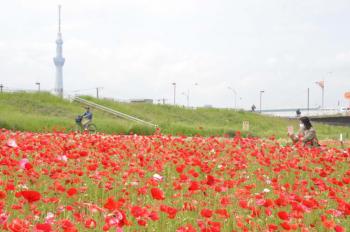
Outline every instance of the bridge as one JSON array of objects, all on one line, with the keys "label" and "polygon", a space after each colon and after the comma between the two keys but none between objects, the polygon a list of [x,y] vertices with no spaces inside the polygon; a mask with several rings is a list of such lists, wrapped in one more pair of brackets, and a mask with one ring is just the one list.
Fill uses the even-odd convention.
[{"label": "bridge", "polygon": [[[348,111],[342,111],[339,109],[322,109],[319,107],[315,108],[298,108],[301,112],[301,116],[307,116],[312,120],[310,121],[321,123],[332,125],[343,126],[350,126],[350,112]],[[286,117],[290,119],[292,118],[296,119],[296,114],[297,108],[289,108],[287,109],[272,109],[262,110],[261,112],[264,114],[274,115],[275,116]]]},{"label": "bridge", "polygon": [[316,108],[294,108],[278,109],[269,109],[261,110],[262,113],[272,113],[277,112],[275,113],[280,112],[295,112],[299,109],[301,111],[317,111],[322,109],[319,107]]},{"label": "bridge", "polygon": [[310,119],[311,121],[321,123],[332,125],[341,126],[346,126],[350,127],[350,114],[348,115],[338,115],[320,116],[311,116]]}]

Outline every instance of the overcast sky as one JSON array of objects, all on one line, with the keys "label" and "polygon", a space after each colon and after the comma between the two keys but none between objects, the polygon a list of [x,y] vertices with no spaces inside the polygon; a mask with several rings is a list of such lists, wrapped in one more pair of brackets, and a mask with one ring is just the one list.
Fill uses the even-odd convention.
[{"label": "overcast sky", "polygon": [[[24,89],[36,89],[35,82],[40,82],[42,89],[53,90],[55,80],[55,67],[52,59],[55,55],[55,41],[57,33],[57,5],[62,3],[62,14],[63,54],[66,59],[64,67],[64,90],[67,95],[74,90],[102,87],[101,96],[120,99],[143,98],[159,99],[166,98],[169,103],[173,103],[173,82],[177,82],[176,101],[180,104],[186,104],[186,96],[180,93],[190,91],[190,104],[195,106],[212,105],[218,107],[232,107],[234,103],[233,93],[228,87],[234,88],[238,94],[237,104],[241,107],[249,108],[252,104],[259,106],[259,91],[264,89],[263,100],[263,108],[307,107],[307,88],[310,88],[310,106],[321,105],[321,89],[314,81],[325,80],[325,103],[327,107],[336,107],[339,100],[343,106],[347,104],[343,96],[344,92],[350,90],[350,0],[344,0],[162,0],[64,0],[60,1],[42,0],[0,0],[1,4],[0,29],[0,83],[9,88]],[[93,89],[79,92],[80,94],[94,94]]]}]

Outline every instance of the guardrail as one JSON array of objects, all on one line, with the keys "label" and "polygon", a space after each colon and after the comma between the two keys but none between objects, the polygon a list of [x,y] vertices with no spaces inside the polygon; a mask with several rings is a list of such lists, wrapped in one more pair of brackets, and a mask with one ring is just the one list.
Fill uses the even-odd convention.
[{"label": "guardrail", "polygon": [[259,111],[261,110],[256,110],[256,112],[268,113],[273,112],[295,112],[299,109],[299,110],[304,112],[311,111],[317,111],[321,110],[319,111],[325,110],[320,108],[321,107],[315,107],[317,108],[295,108],[279,109],[267,109],[263,110]]},{"label": "guardrail", "polygon": [[158,127],[157,125],[150,122],[145,121],[141,119],[135,117],[121,112],[115,110],[104,106],[90,101],[84,99],[76,96],[74,96],[72,100],[80,103],[103,111],[114,115],[115,116],[119,117],[136,122],[142,124],[152,127]]}]

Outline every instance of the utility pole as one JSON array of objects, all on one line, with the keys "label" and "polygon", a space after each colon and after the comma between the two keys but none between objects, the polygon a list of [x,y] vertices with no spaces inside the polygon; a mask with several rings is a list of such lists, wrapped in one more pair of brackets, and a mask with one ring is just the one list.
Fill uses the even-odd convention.
[{"label": "utility pole", "polygon": [[3,86],[4,88],[3,84],[0,84],[0,91],[2,94],[3,90]]},{"label": "utility pole", "polygon": [[262,95],[264,92],[264,90],[261,90],[260,93],[260,114],[262,111]]},{"label": "utility pole", "polygon": [[174,106],[176,103],[176,83],[175,82],[173,83],[172,84],[174,88]]},{"label": "utility pole", "polygon": [[96,90],[96,98],[99,99],[99,89],[103,89],[103,87],[97,87]]}]

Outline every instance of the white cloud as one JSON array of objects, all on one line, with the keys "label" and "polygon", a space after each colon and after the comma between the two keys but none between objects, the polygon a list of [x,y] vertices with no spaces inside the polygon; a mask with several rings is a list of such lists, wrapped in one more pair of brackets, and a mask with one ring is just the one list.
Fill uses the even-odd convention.
[{"label": "white cloud", "polygon": [[349,66],[350,62],[350,51],[346,51],[348,52],[341,52],[337,54],[336,55],[336,59],[335,57],[336,61],[337,61],[343,64],[348,64]]},{"label": "white cloud", "polygon": [[[257,105],[260,90],[265,89],[264,105],[268,108],[305,105],[305,94],[308,87],[313,91],[313,101],[318,102],[317,91],[314,81],[324,77],[331,70],[334,74],[327,81],[327,101],[331,104],[336,101],[345,89],[350,89],[346,81],[350,74],[349,62],[350,62],[349,32],[338,25],[350,19],[347,13],[350,9],[349,2],[344,0],[329,1],[297,1],[291,2],[287,0],[250,1],[168,0],[132,0],[128,1],[114,0],[61,0],[63,15],[62,23],[64,44],[64,55],[66,62],[64,68],[64,84],[67,91],[103,86],[102,95],[117,98],[163,98],[172,99],[172,82],[177,82],[178,103],[186,104],[186,98],[180,93],[190,89],[192,103],[198,105],[210,104],[222,107],[232,106],[232,94],[226,87],[233,86],[242,98],[242,103],[248,109],[253,102]],[[35,88],[34,82],[41,81],[43,88],[52,89],[54,81],[54,66],[52,61],[55,51],[57,0],[16,0],[3,4],[5,21],[0,21],[3,36],[0,40],[0,61],[2,65],[0,72],[0,80],[5,85],[28,89]],[[199,85],[193,86],[196,81]]]}]

